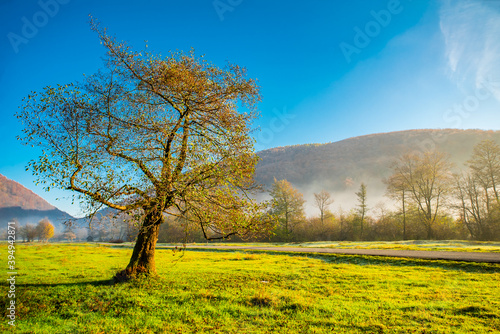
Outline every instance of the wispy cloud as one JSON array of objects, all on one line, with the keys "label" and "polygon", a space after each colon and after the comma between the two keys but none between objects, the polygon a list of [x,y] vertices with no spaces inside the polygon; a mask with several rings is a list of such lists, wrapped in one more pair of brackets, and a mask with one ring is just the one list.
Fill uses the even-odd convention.
[{"label": "wispy cloud", "polygon": [[[443,0],[440,12],[440,26],[446,45],[446,54],[451,75],[462,89],[476,88],[486,81],[493,82],[500,82],[500,2],[489,0]],[[500,101],[500,87],[496,86],[494,90],[496,99]]]}]

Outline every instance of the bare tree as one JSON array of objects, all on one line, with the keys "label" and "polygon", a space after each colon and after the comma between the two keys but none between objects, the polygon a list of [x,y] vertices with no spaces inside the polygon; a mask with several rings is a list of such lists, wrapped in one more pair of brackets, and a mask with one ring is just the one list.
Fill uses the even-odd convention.
[{"label": "bare tree", "polygon": [[318,208],[320,211],[320,218],[322,226],[324,226],[324,220],[331,214],[329,211],[329,207],[334,201],[331,197],[330,193],[324,190],[322,190],[322,191],[318,193],[314,193],[315,203]]},{"label": "bare tree", "polygon": [[454,166],[448,161],[448,157],[444,154],[436,151],[429,151],[421,153],[406,154],[400,157],[398,161],[393,165],[394,172],[390,179],[394,180],[394,187],[400,191],[405,188],[405,195],[408,194],[408,198],[417,208],[418,215],[421,221],[426,227],[428,240],[433,238],[433,226],[435,225],[438,215],[447,195],[449,195],[452,187],[453,181],[451,170]]},{"label": "bare tree", "polygon": [[[471,171],[472,175],[481,185],[485,192],[487,203],[489,206],[491,196],[495,201],[497,205],[500,204],[499,192],[500,172],[500,146],[491,140],[483,140],[474,147],[473,153],[471,159],[466,162]],[[492,194],[489,193],[491,189]]]},{"label": "bare tree", "polygon": [[55,230],[53,224],[46,218],[40,221],[36,227],[36,233],[38,237],[39,241],[43,241],[47,242],[48,240],[54,236],[54,232]]},{"label": "bare tree", "polygon": [[[386,195],[396,200],[401,201],[401,207],[403,219],[403,240],[407,240],[407,199],[409,191],[406,184],[405,179],[401,173],[395,173],[383,182],[387,185],[387,190]],[[397,163],[392,167],[397,168]]]},{"label": "bare tree", "polygon": [[305,215],[303,206],[305,202],[303,195],[286,180],[277,181],[275,178],[270,194],[272,198],[271,205],[271,214],[278,218],[281,235],[286,242],[290,241],[294,226],[305,219]]},{"label": "bare tree", "polygon": [[458,207],[462,221],[474,239],[485,240],[496,238],[500,228],[499,220],[500,218],[500,207],[498,189],[500,178],[500,146],[490,140],[484,140],[475,146],[470,160],[467,161],[468,171],[461,175],[456,175],[455,190],[459,203]]},{"label": "bare tree", "polygon": [[28,223],[27,224],[19,229],[20,230],[20,234],[23,239],[23,241],[32,242],[37,236],[38,235],[36,226],[32,224]]},{"label": "bare tree", "polygon": [[128,278],[142,272],[147,275],[156,273],[154,254],[160,226],[164,221],[165,213],[178,216],[189,216],[203,231],[210,229],[217,232],[212,238],[225,238],[235,234],[246,236],[270,227],[268,221],[259,219],[264,206],[251,200],[251,192],[256,189],[252,176],[258,159],[254,152],[251,125],[256,113],[256,103],[260,100],[259,89],[254,80],[246,78],[246,69],[230,64],[222,69],[191,53],[174,52],[165,57],[150,53],[147,48],[141,52],[134,51],[124,43],[119,43],[92,19],[91,26],[107,51],[104,70],[85,78],[83,82],[46,88],[40,93],[34,93],[26,98],[23,110],[17,115],[25,125],[24,142],[42,147],[44,153],[28,166],[48,188],[55,187],[71,190],[94,211],[105,206],[121,211],[137,213],[140,229],[130,261],[125,270],[118,274],[118,278]]},{"label": "bare tree", "polygon": [[490,215],[485,194],[481,184],[470,174],[463,175],[456,175],[455,182],[455,189],[456,195],[459,201],[460,218],[473,238],[480,240],[486,240],[489,234],[488,224]]}]

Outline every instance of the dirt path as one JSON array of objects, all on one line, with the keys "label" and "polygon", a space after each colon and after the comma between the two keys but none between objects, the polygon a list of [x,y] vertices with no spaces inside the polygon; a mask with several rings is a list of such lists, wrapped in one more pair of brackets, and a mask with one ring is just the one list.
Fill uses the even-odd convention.
[{"label": "dirt path", "polygon": [[500,253],[468,252],[436,251],[393,250],[371,249],[348,249],[326,248],[292,247],[270,247],[248,246],[208,246],[188,245],[185,249],[213,249],[236,250],[256,250],[280,252],[315,253],[340,254],[358,255],[381,256],[391,257],[412,258],[456,261],[475,262],[500,263]]}]

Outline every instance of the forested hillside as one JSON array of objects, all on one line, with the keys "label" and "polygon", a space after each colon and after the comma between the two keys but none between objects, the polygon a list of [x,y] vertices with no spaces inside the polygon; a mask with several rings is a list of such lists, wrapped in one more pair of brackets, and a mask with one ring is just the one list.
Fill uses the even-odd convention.
[{"label": "forested hillside", "polygon": [[42,198],[20,184],[18,182],[11,180],[0,174],[0,208],[13,207],[19,207],[28,210],[52,210],[56,208]]},{"label": "forested hillside", "polygon": [[422,152],[431,149],[435,149],[449,154],[451,161],[459,168],[463,167],[463,163],[470,158],[474,145],[485,139],[491,139],[500,144],[500,131],[444,129],[445,130],[414,130],[375,134],[351,138],[337,142],[322,144],[309,144],[274,148],[258,152],[261,160],[257,166],[255,177],[257,181],[269,189],[275,178],[279,180],[286,179],[305,194],[306,199],[311,200],[313,192],[318,192],[323,189],[333,193],[337,204],[342,204],[347,210],[355,198],[354,193],[362,182],[367,184],[368,199],[370,203],[388,200],[383,198],[386,188],[382,181],[391,174],[391,165],[401,154],[415,151]]},{"label": "forested hillside", "polygon": [[73,218],[65,212],[61,211],[36,194],[19,183],[15,181],[11,180],[0,174],[0,227],[5,227],[8,221],[16,220],[22,225],[28,223],[35,224],[39,221],[45,218],[49,219],[54,225],[59,232],[64,229],[64,222]]}]

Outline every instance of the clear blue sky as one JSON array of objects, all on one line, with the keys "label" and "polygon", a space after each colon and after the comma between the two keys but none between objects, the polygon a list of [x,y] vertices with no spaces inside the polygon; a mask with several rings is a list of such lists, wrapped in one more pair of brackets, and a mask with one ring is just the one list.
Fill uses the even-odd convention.
[{"label": "clear blue sky", "polygon": [[193,48],[215,64],[223,65],[228,61],[247,67],[250,76],[258,79],[262,89],[261,118],[254,124],[262,130],[256,133],[257,150],[278,146],[329,142],[366,134],[421,128],[461,128],[500,129],[500,1],[355,0],[351,1],[317,0],[306,1],[280,0],[147,0],[143,1],[51,0],[2,0],[0,4],[0,102],[0,173],[23,184],[45,198],[52,204],[72,214],[78,214],[79,208],[68,200],[55,200],[70,194],[54,191],[47,193],[33,184],[33,176],[24,170],[29,160],[37,157],[38,151],[21,145],[15,140],[21,129],[14,115],[24,96],[45,86],[81,80],[83,73],[91,74],[101,67],[104,50],[88,24],[88,14],[92,13],[113,34],[140,50],[146,39],[152,50],[164,53],[168,50]]}]

